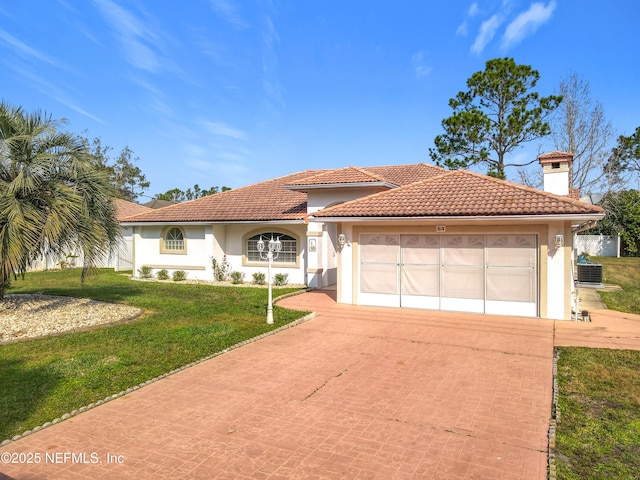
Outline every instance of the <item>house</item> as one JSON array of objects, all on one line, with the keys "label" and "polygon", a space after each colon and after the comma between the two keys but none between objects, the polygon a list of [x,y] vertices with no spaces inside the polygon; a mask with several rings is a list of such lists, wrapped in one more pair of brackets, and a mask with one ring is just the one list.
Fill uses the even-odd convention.
[{"label": "house", "polygon": [[287,273],[290,282],[317,287],[336,285],[338,302],[344,303],[501,314],[558,319],[570,319],[574,293],[572,242],[574,232],[589,226],[604,216],[602,208],[578,201],[569,190],[570,153],[554,152],[538,157],[544,173],[545,192],[465,170],[449,171],[426,164],[385,166],[304,171],[127,218],[122,225],[133,228],[134,272],[144,264],[154,269],[186,270],[190,278],[213,279],[211,259],[225,256],[233,270],[242,271],[249,280],[253,272],[266,271],[256,244],[261,239],[279,238],[283,248],[274,264],[274,272]]}]

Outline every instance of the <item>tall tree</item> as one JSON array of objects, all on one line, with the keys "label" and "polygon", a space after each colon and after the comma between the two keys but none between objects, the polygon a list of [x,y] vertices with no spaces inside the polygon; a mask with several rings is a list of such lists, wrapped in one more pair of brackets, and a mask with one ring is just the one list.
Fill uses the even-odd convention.
[{"label": "tall tree", "polygon": [[111,158],[110,153],[113,149],[109,146],[103,146],[101,140],[98,136],[90,142],[87,138],[83,138],[83,140],[90,150],[91,155],[95,164],[106,172],[112,185],[114,186],[116,197],[130,201],[134,201],[146,191],[149,187],[150,183],[140,169],[135,163],[139,161],[139,157],[133,158],[133,151],[126,145],[115,159]]},{"label": "tall tree", "polygon": [[640,252],[640,191],[636,190],[624,190],[622,191],[610,192],[604,199],[601,204],[605,210],[606,214],[605,218],[599,222],[596,228],[596,232],[603,234],[612,235],[619,234],[622,241],[622,252],[623,256],[637,256]]},{"label": "tall tree", "polygon": [[456,97],[448,100],[454,114],[441,122],[445,132],[434,139],[435,147],[430,149],[430,155],[437,164],[452,169],[466,168],[476,165],[486,165],[488,174],[500,178],[506,178],[505,168],[511,166],[523,166],[533,163],[536,159],[523,163],[507,163],[507,156],[524,143],[538,139],[550,133],[550,126],[546,120],[563,99],[559,96],[553,95],[541,98],[537,92],[532,91],[540,77],[539,73],[530,66],[516,64],[512,58],[498,58],[487,61],[485,70],[474,73],[467,81],[468,90],[459,92]]},{"label": "tall tree", "polygon": [[618,137],[617,145],[612,150],[608,160],[610,169],[615,172],[630,171],[640,172],[640,127],[637,127],[634,133],[628,136],[622,135]]},{"label": "tall tree", "polygon": [[25,273],[28,268],[39,256],[49,253],[57,255],[78,249],[83,253],[84,263],[82,281],[103,253],[116,247],[119,237],[119,225],[116,219],[112,188],[106,175],[96,167],[82,138],[60,131],[65,120],[55,120],[50,116],[40,112],[30,113],[4,102],[0,103],[0,298],[2,298],[13,276]]},{"label": "tall tree", "polygon": [[139,157],[132,158],[133,152],[128,146],[125,146],[110,168],[111,172],[110,178],[114,186],[119,197],[126,200],[133,201],[139,196],[143,194],[150,186],[150,182],[146,180],[146,177],[135,163],[139,161]]},{"label": "tall tree", "polygon": [[611,186],[606,183],[612,178],[608,173],[607,162],[614,132],[611,124],[606,118],[603,106],[599,101],[592,99],[588,82],[574,72],[570,72],[567,77],[561,80],[559,87],[559,93],[562,97],[562,101],[551,124],[552,128],[552,136],[557,150],[570,152],[574,155],[570,175],[571,187],[579,189],[582,193],[595,192],[607,192]]}]

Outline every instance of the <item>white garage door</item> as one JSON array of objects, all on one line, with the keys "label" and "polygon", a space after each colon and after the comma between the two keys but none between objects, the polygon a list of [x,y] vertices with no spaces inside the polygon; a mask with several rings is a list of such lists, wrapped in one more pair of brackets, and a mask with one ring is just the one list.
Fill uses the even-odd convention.
[{"label": "white garage door", "polygon": [[537,243],[535,235],[425,235],[361,234],[360,239],[360,292],[359,303],[369,305],[393,306],[484,313],[529,316],[538,316],[537,286]]}]

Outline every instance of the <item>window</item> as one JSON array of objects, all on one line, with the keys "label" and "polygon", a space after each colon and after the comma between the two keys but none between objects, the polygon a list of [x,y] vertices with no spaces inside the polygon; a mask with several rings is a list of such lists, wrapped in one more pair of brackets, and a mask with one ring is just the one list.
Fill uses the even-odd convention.
[{"label": "window", "polygon": [[161,253],[186,253],[186,242],[184,232],[180,228],[176,227],[172,227],[166,230],[162,238],[161,245]]},{"label": "window", "polygon": [[261,237],[265,244],[265,254],[268,249],[268,243],[271,238],[280,240],[282,247],[278,257],[273,260],[277,263],[295,264],[297,261],[297,240],[289,235],[276,232],[266,232],[250,237],[247,241],[246,251],[247,253],[246,258],[248,262],[258,262],[267,263],[266,259],[261,258],[257,245],[257,244]]}]

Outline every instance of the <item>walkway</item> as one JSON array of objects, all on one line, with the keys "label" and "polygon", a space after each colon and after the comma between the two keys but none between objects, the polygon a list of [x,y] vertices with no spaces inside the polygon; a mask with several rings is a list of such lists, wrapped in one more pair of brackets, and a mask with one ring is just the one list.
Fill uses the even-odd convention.
[{"label": "walkway", "polygon": [[[554,321],[337,305],[329,292],[316,291],[283,300],[279,305],[318,312],[317,318],[215,358],[0,448],[0,458],[21,453],[41,459],[39,464],[19,465],[0,463],[1,479],[177,479],[473,479],[546,479],[547,434],[551,403]],[[555,327],[567,342],[580,337],[579,323],[576,329]],[[631,318],[637,340],[640,321]],[[606,341],[613,342],[604,330],[595,330]]]}]

